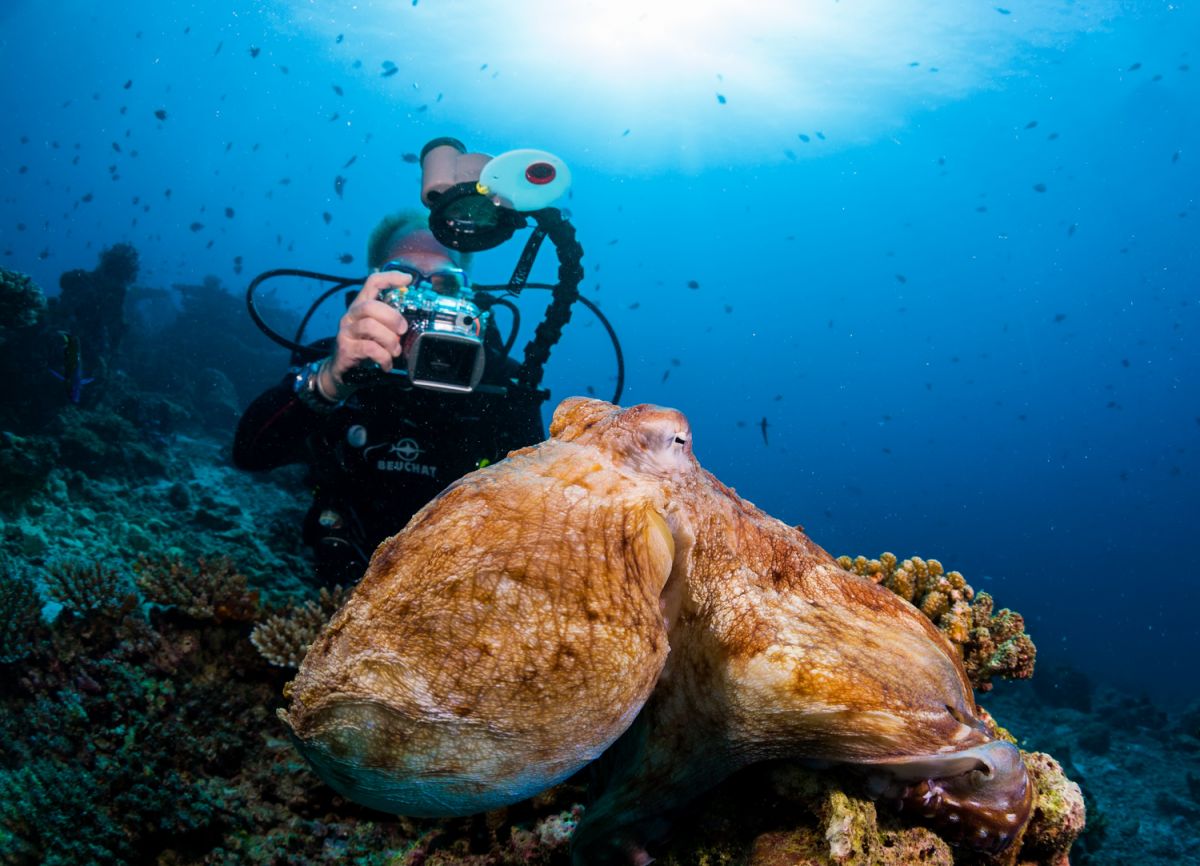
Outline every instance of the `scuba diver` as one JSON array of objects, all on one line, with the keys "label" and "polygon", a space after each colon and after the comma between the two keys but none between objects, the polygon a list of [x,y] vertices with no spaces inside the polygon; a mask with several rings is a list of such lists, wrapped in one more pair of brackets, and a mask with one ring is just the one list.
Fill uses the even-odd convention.
[{"label": "scuba diver", "polygon": [[[353,293],[335,336],[304,345],[302,331],[318,305],[329,297],[361,282],[302,271],[269,271],[253,280],[246,296],[251,315],[268,336],[293,350],[293,365],[284,380],[255,399],[240,419],[232,451],[236,466],[259,472],[292,463],[306,463],[314,498],[303,525],[303,540],[314,549],[318,581],[331,585],[357,582],[379,542],[402,529],[412,515],[458,477],[545,438],[540,406],[550,394],[539,387],[543,365],[569,317],[572,303],[580,299],[600,317],[618,353],[618,398],[622,377],[619,343],[598,309],[578,295],[582,250],[566,217],[546,204],[564,194],[570,174],[558,158],[540,151],[512,151],[495,158],[469,153],[460,141],[444,138],[431,141],[421,152],[423,202],[431,208],[427,221],[418,213],[400,213],[382,220],[367,243],[370,274]],[[293,341],[276,334],[258,315],[253,292],[262,281],[277,276],[306,276],[337,283],[312,305]],[[497,246],[526,224],[526,216],[538,223],[507,286],[472,286],[465,272],[472,252]],[[526,287],[551,288],[554,296],[521,363],[509,355],[520,323],[516,306],[506,299]],[[542,239],[550,237],[559,256],[559,281],[550,287],[526,282]],[[514,318],[512,333],[504,340],[489,311],[497,304],[509,308]]]}]

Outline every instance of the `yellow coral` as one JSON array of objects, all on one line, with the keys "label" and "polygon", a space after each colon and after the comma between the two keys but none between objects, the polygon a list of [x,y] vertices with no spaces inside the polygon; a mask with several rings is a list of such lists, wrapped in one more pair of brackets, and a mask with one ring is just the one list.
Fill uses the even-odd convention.
[{"label": "yellow coral", "polygon": [[993,615],[993,600],[986,592],[977,595],[959,571],[946,571],[940,560],[912,557],[899,561],[893,553],[885,552],[877,559],[843,556],[836,559],[840,566],[886,587],[921,610],[960,650],[968,677],[976,690],[986,692],[992,688],[990,680],[996,676],[1013,679],[1032,677],[1036,649],[1032,641],[1024,631],[1024,619],[1018,614],[1006,608]]}]

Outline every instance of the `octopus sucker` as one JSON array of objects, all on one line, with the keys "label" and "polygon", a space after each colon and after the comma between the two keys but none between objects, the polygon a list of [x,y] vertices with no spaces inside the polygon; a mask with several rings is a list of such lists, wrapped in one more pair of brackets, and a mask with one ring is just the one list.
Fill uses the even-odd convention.
[{"label": "octopus sucker", "polygon": [[605,782],[572,837],[578,865],[642,860],[673,809],[748,763],[769,758],[795,758],[811,766],[857,766],[872,794],[929,823],[956,843],[998,852],[1018,837],[1030,814],[1031,788],[1018,749],[994,737],[981,719],[958,652],[921,612],[889,590],[844,569],[799,529],[780,522],[741,498],[698,464],[688,419],[676,410],[647,405],[623,409],[598,400],[571,398],[558,405],[547,442],[521,450],[452,484],[377,549],[360,585],[312,646],[288,692],[292,704],[281,716],[315,771],[345,796],[379,809],[405,815],[465,815],[513,802],[551,786],[607,752]]}]

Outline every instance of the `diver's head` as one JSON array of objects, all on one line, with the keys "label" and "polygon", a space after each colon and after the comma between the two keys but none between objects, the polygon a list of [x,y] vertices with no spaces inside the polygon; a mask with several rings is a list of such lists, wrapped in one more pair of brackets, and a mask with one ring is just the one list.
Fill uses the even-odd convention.
[{"label": "diver's head", "polygon": [[419,211],[400,211],[385,217],[374,229],[368,242],[367,263],[372,271],[382,270],[389,262],[399,261],[425,273],[432,273],[449,265],[465,269],[469,266],[470,257],[448,248],[438,242],[428,228],[427,216]]}]

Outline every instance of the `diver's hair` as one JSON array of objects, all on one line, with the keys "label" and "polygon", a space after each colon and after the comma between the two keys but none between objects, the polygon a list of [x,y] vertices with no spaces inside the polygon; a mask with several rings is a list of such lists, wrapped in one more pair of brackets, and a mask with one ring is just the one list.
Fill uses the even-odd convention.
[{"label": "diver's hair", "polygon": [[[428,228],[428,217],[426,213],[415,209],[409,209],[396,212],[383,218],[372,231],[367,244],[367,265],[372,270],[380,268],[387,262],[394,236],[403,229],[414,231]],[[453,250],[448,250],[450,257],[457,265],[465,270],[469,269],[472,256]]]}]

